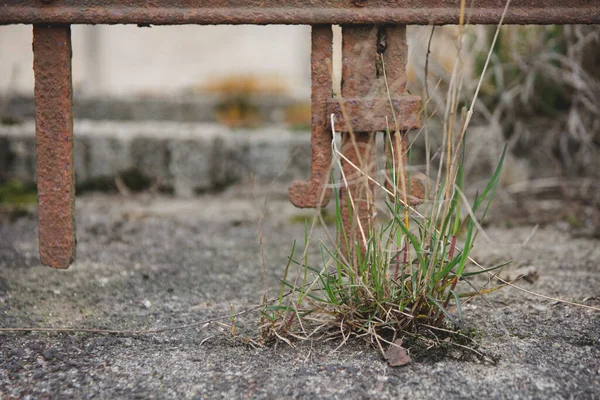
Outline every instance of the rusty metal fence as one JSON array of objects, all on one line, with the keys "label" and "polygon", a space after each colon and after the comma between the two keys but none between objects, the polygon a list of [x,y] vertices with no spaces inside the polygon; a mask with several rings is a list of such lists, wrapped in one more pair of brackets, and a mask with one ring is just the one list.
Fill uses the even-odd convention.
[{"label": "rusty metal fence", "polygon": [[[325,184],[332,158],[330,115],[336,122],[336,130],[342,132],[342,171],[347,178],[356,175],[356,164],[368,174],[374,151],[375,132],[386,130],[386,121],[396,120],[395,128],[386,142],[386,155],[398,158],[391,164],[400,166],[404,162],[405,132],[419,127],[420,98],[406,94],[405,66],[407,57],[406,24],[430,25],[457,24],[462,19],[471,24],[498,24],[505,9],[506,0],[285,0],[0,0],[0,24],[32,24],[35,84],[39,251],[42,264],[57,268],[67,268],[75,259],[76,247],[74,208],[75,194],[74,184],[72,91],[70,24],[127,24],[150,25],[199,24],[312,24],[311,84],[312,94],[311,170],[309,181],[292,183],[289,194],[290,201],[297,207],[317,207],[326,205],[331,195]],[[507,10],[504,24],[600,24],[600,2],[596,0],[513,0]],[[358,209],[352,214],[342,206],[345,230],[353,238],[357,221],[369,227],[372,205],[369,185],[350,184],[340,190],[341,204],[346,204],[346,197],[351,195]],[[332,24],[342,24],[342,97],[334,100],[330,72],[332,56]],[[467,4],[467,13],[461,17],[461,3]],[[386,66],[385,76],[381,64]]]}]

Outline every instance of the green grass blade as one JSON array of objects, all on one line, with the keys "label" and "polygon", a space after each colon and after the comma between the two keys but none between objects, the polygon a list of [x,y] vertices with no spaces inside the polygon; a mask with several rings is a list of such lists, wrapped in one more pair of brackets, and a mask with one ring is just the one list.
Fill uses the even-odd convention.
[{"label": "green grass blade", "polygon": [[443,269],[438,272],[434,277],[433,281],[439,281],[448,275],[454,266],[455,266],[461,261],[462,257],[461,255],[456,255],[452,260],[445,265]]},{"label": "green grass blade", "polygon": [[456,305],[457,309],[458,316],[461,323],[464,321],[462,312],[461,301],[458,295],[455,291],[451,291],[452,294],[455,300]]},{"label": "green grass blade", "polygon": [[414,234],[412,234],[404,224],[404,222],[396,215],[388,202],[386,202],[389,208],[393,215],[393,218],[397,221],[398,225],[403,231],[404,235],[408,237],[417,255],[421,268],[426,268],[427,266],[424,258],[423,257],[421,244]]},{"label": "green grass blade", "polygon": [[[288,272],[295,252],[296,244],[296,240],[294,240],[290,256],[288,257],[288,261],[285,268],[283,279],[285,281],[287,278]],[[282,284],[281,288],[278,301],[280,304],[282,302],[285,286],[283,285]]]},{"label": "green grass blade", "polygon": [[478,198],[474,201],[472,209],[473,213],[477,210],[484,200],[487,198],[490,191],[494,192],[498,182],[502,171],[503,165],[505,158],[508,144],[505,144],[502,154],[494,172],[490,180],[481,194]]},{"label": "green grass blade", "polygon": [[474,227],[474,222],[470,220],[469,224],[469,228],[467,236],[463,250],[461,254],[461,260],[457,270],[456,276],[461,277],[465,266],[468,260],[470,251],[472,247],[472,242]]},{"label": "green grass blade", "polygon": [[297,287],[293,284],[289,282],[281,280],[282,283],[293,290],[294,290],[302,294],[302,297],[306,296],[323,303],[327,303],[328,302],[324,299],[307,292],[303,289]]},{"label": "green grass blade", "polygon": [[490,268],[472,272],[464,273],[460,276],[464,277],[468,277],[478,275],[484,273],[485,273],[499,269],[513,262],[513,260],[510,260],[503,263],[502,263]]},{"label": "green grass blade", "polygon": [[463,325],[460,321],[456,320],[456,318],[449,313],[442,305],[442,304],[437,301],[434,297],[429,294],[428,293],[427,298],[427,299],[433,303],[445,316],[445,317],[455,325],[459,327],[462,327]]}]

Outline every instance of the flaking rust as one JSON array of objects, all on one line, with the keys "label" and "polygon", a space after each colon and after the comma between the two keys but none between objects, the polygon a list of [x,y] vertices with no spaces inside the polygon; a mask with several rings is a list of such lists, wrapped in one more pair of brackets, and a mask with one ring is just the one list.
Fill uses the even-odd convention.
[{"label": "flaking rust", "polygon": [[66,25],[53,26],[47,25],[34,25],[33,32],[34,71],[35,77],[36,139],[38,206],[38,231],[40,260],[42,264],[55,268],[68,268],[75,258],[76,246],[74,208],[75,197],[73,147],[72,89],[71,72],[71,43],[70,26]]}]

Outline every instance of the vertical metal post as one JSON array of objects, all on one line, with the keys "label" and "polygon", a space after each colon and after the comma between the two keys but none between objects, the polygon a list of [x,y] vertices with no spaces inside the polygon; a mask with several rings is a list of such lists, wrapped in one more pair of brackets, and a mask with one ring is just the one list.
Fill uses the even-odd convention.
[{"label": "vertical metal post", "polygon": [[[386,26],[382,28],[385,33],[386,43],[385,50],[382,54],[385,68],[385,75],[390,94],[392,96],[405,94],[406,82],[406,73],[407,51],[406,30],[406,26]],[[384,145],[386,154],[391,165],[394,166],[394,173],[392,177],[387,173],[386,188],[393,193],[402,187],[402,181],[407,188],[410,183],[406,180],[407,174],[404,168],[407,166],[406,147],[406,131],[401,129],[401,122],[408,116],[400,115],[395,115],[395,118],[389,122],[389,136],[384,137]],[[404,177],[400,176],[403,171]]]},{"label": "vertical metal post", "polygon": [[300,208],[309,208],[324,207],[330,199],[331,189],[325,188],[329,174],[332,156],[331,149],[332,134],[328,126],[327,105],[332,96],[332,45],[333,35],[331,25],[318,25],[312,26],[311,39],[311,124],[311,166],[310,179],[306,181],[294,181],[290,188],[288,196],[292,204]]},{"label": "vertical metal post", "polygon": [[75,199],[73,149],[72,86],[71,71],[71,38],[69,25],[33,25],[33,43],[35,84],[37,177],[38,199],[38,227],[40,260],[42,264],[56,268],[68,268],[75,258],[76,246],[74,209]]},{"label": "vertical metal post", "polygon": [[[396,112],[394,120],[390,122],[390,136],[384,138],[386,154],[391,163],[395,167],[394,178],[388,176],[386,180],[386,186],[393,194],[401,191],[403,185],[407,193],[407,199],[409,204],[414,206],[423,203],[425,196],[425,185],[422,174],[416,174],[409,177],[407,169],[407,130],[418,128],[420,101],[417,108],[402,109],[400,113]],[[386,46],[382,56],[384,62],[387,87],[392,98],[406,97],[406,68],[408,57],[406,31],[406,26],[402,25],[381,27],[384,33]],[[403,199],[403,194],[399,193],[399,198]]]},{"label": "vertical metal post", "polygon": [[[344,232],[338,232],[341,251],[348,258],[352,265],[356,265],[357,255],[356,249],[357,245],[363,255],[366,249],[366,241],[370,235],[374,206],[374,185],[367,179],[374,176],[374,164],[375,132],[353,132],[351,126],[345,128],[342,134],[342,152],[349,162],[342,159],[343,182],[340,191],[340,201],[344,228]],[[377,27],[370,25],[365,26],[343,26],[342,31],[342,98],[364,98],[369,96],[372,92],[377,79]]]}]

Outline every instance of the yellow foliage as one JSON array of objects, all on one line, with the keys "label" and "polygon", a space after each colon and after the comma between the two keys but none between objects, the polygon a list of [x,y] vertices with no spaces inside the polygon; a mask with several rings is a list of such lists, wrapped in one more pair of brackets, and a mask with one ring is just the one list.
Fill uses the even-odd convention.
[{"label": "yellow foliage", "polygon": [[252,74],[231,74],[223,77],[212,79],[197,87],[197,91],[202,91],[229,96],[240,95],[281,95],[288,93],[288,88],[284,81],[279,76],[263,75],[263,76]]},{"label": "yellow foliage", "polygon": [[310,129],[311,123],[311,107],[309,101],[304,103],[296,103],[291,105],[286,108],[285,113],[285,121],[291,128],[296,129]]}]

